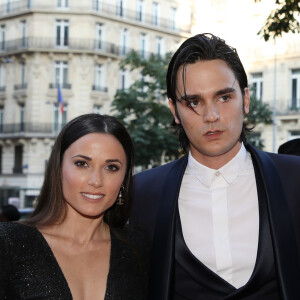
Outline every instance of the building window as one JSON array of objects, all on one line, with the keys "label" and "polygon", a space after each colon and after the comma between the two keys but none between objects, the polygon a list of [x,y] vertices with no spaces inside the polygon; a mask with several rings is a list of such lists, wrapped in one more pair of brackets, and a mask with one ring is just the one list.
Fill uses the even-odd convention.
[{"label": "building window", "polygon": [[144,19],[144,1],[142,0],[137,0],[136,11],[136,20],[141,21],[145,20]]},{"label": "building window", "polygon": [[102,8],[102,1],[100,0],[93,0],[93,9],[97,11],[101,10]]},{"label": "building window", "polygon": [[294,69],[296,70],[292,70],[291,79],[291,109],[299,109],[300,107],[300,69]]},{"label": "building window", "polygon": [[145,33],[141,33],[140,36],[140,55],[142,58],[146,58],[147,54],[147,35]]},{"label": "building window", "polygon": [[0,106],[0,132],[3,132],[3,128],[4,118],[4,110],[3,106]]},{"label": "building window", "polygon": [[127,90],[129,87],[129,75],[128,70],[121,70],[119,76],[119,89],[123,90]]},{"label": "building window", "polygon": [[93,113],[99,114],[103,114],[103,107],[100,105],[94,105],[93,108]]},{"label": "building window", "polygon": [[252,94],[252,96],[256,97],[257,100],[262,101],[263,91],[263,74],[261,73],[252,73],[251,76]]},{"label": "building window", "polygon": [[3,155],[2,154],[3,152],[1,144],[0,146],[0,174],[2,174],[2,157]]},{"label": "building window", "polygon": [[124,0],[117,0],[116,11],[116,15],[123,17],[124,15]]},{"label": "building window", "polygon": [[125,28],[121,30],[121,39],[120,43],[121,45],[121,49],[120,53],[121,55],[125,55],[127,54],[129,49],[128,46],[129,40],[129,36],[128,29]]},{"label": "building window", "polygon": [[100,23],[97,23],[96,25],[95,42],[95,49],[96,49],[100,50],[104,48],[104,30],[104,24]]},{"label": "building window", "polygon": [[177,8],[173,7],[171,7],[170,23],[170,28],[173,30],[177,29],[176,28],[176,22]]},{"label": "building window", "polygon": [[58,132],[66,125],[67,121],[67,114],[68,106],[69,105],[65,104],[64,105],[63,113],[61,113],[61,110],[57,102],[54,104],[53,113],[53,131],[57,133]]},{"label": "building window", "polygon": [[3,91],[1,92],[5,91],[5,66],[4,64],[0,64],[0,92]]},{"label": "building window", "polygon": [[105,69],[103,65],[99,64],[98,63],[95,67],[94,74],[94,83],[93,90],[105,92],[107,92],[107,88],[105,86]]},{"label": "building window", "polygon": [[27,30],[27,26],[26,21],[21,21],[21,45],[22,47],[26,47],[27,43],[26,44]]},{"label": "building window", "polygon": [[26,64],[23,60],[20,64],[21,74],[21,88],[26,88]]},{"label": "building window", "polygon": [[16,145],[14,148],[14,162],[13,173],[16,174],[21,174],[23,171],[23,145]]},{"label": "building window", "polygon": [[69,6],[69,1],[67,0],[57,0],[57,7],[60,8],[68,8]]},{"label": "building window", "polygon": [[165,54],[165,52],[164,41],[162,37],[156,37],[156,54],[163,57]]},{"label": "building window", "polygon": [[57,20],[56,23],[56,46],[61,47],[67,47],[69,43],[69,21],[67,20]]},{"label": "building window", "polygon": [[69,88],[68,79],[68,63],[64,61],[56,61],[55,64],[54,68],[55,68],[54,72],[55,76],[54,80],[56,88],[58,85],[59,84],[61,88]]},{"label": "building window", "polygon": [[20,114],[20,132],[24,132],[25,130],[25,108],[24,104],[23,104],[19,106]]},{"label": "building window", "polygon": [[158,26],[159,24],[159,3],[155,2],[153,2],[152,5],[152,23],[154,26]]},{"label": "building window", "polygon": [[291,140],[295,139],[300,138],[300,130],[293,130],[289,132],[289,140]]},{"label": "building window", "polygon": [[6,12],[9,13],[11,10],[11,6],[12,2],[11,4],[12,1],[11,0],[7,0],[6,8]]},{"label": "building window", "polygon": [[1,25],[0,34],[0,48],[3,52],[5,49],[5,30],[6,32],[5,27],[5,25]]}]

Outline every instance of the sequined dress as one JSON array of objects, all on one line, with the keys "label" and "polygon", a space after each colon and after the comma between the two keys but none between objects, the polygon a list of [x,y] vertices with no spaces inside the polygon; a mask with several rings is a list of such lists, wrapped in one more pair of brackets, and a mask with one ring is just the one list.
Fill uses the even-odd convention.
[{"label": "sequined dress", "polygon": [[[27,299],[68,300],[73,298],[67,282],[55,258],[51,249],[41,233],[36,228],[27,226],[19,223],[0,223],[0,299],[14,300]],[[111,231],[111,244],[110,267],[107,282],[105,300],[141,300],[146,299],[146,285],[148,258],[148,244],[143,232],[139,230],[126,227],[125,228]]]}]

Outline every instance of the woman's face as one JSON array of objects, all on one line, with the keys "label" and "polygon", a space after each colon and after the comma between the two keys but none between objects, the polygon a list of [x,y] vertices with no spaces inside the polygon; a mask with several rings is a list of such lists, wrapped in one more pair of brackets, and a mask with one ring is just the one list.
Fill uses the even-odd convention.
[{"label": "woman's face", "polygon": [[125,152],[120,142],[114,136],[104,133],[90,133],[76,140],[65,152],[63,156],[62,167],[62,182],[63,194],[67,204],[68,210],[72,209],[81,215],[88,217],[92,217],[103,216],[104,212],[112,206],[116,200],[121,186],[125,177],[127,165]]}]

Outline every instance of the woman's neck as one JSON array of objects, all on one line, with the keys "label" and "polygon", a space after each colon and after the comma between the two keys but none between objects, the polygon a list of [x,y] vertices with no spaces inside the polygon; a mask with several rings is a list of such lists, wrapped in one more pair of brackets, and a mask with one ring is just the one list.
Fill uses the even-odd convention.
[{"label": "woman's neck", "polygon": [[68,207],[66,216],[64,220],[61,224],[49,226],[41,229],[41,231],[51,235],[59,236],[59,237],[68,239],[73,243],[84,247],[88,246],[90,243],[94,242],[105,241],[110,240],[110,233],[109,226],[103,221],[103,214],[97,218],[91,218],[80,215],[79,213]]}]

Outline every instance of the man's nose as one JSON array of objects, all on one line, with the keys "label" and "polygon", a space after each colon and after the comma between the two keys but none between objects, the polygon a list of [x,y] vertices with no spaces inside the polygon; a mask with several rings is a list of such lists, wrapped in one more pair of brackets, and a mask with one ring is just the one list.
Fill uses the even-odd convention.
[{"label": "man's nose", "polygon": [[216,104],[212,103],[210,103],[205,106],[204,117],[204,121],[207,122],[211,123],[216,122],[219,118],[219,112],[217,107]]},{"label": "man's nose", "polygon": [[99,187],[103,185],[103,180],[101,172],[95,170],[90,173],[90,178],[89,176],[88,184],[94,187]]}]

